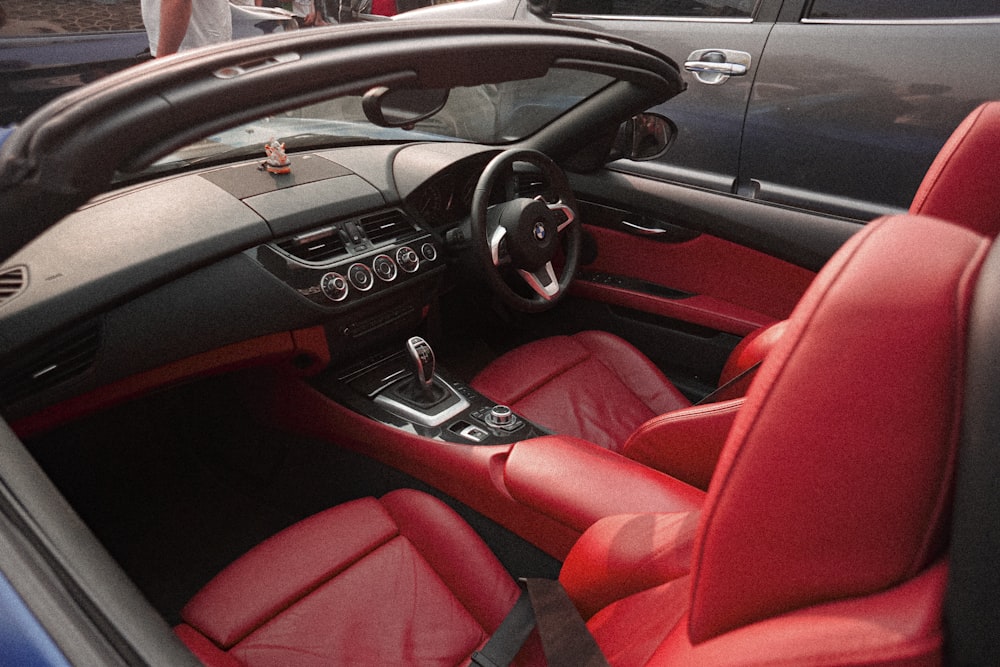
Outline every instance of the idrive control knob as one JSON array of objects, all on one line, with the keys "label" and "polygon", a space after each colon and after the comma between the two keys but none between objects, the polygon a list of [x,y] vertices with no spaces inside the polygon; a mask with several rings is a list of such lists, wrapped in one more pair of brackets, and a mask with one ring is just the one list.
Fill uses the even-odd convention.
[{"label": "idrive control knob", "polygon": [[509,407],[505,405],[495,405],[486,416],[485,420],[489,425],[502,428],[507,427],[514,423],[516,419],[515,415]]}]

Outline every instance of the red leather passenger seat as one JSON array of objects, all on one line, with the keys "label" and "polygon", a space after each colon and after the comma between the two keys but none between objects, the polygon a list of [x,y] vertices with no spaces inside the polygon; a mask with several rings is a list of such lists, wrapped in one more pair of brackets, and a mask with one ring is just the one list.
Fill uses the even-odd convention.
[{"label": "red leather passenger seat", "polygon": [[[691,573],[619,600],[615,590],[635,577],[624,564],[595,578],[594,563],[630,561],[622,552],[633,548],[635,569],[660,549],[655,541],[631,548],[611,539],[593,540],[586,533],[566,559],[560,578],[570,595],[598,609],[587,622],[612,664],[940,664],[943,638],[942,605],[946,579],[946,549],[955,463],[961,434],[966,339],[976,281],[1000,281],[1000,246],[993,252],[990,273],[979,276],[991,240],[956,225],[932,219],[902,216],[874,222],[845,245],[821,272],[791,316],[787,333],[764,363],[735,422],[710,485],[694,549]],[[612,536],[630,521],[650,523],[646,516],[601,519],[590,530]]]},{"label": "red leather passenger seat", "polygon": [[306,519],[262,543],[220,573],[185,606],[176,633],[206,665],[287,666],[344,664],[365,665],[461,665],[495,630],[519,596],[520,589],[471,528],[447,506],[429,495],[402,489],[378,499],[366,498],[341,505]]},{"label": "red leather passenger seat", "polygon": [[1000,209],[997,205],[995,169],[1000,162],[1000,100],[982,104],[970,113],[953,133],[939,152],[920,185],[909,210],[911,214],[928,215],[955,222],[991,237],[1000,236]]}]

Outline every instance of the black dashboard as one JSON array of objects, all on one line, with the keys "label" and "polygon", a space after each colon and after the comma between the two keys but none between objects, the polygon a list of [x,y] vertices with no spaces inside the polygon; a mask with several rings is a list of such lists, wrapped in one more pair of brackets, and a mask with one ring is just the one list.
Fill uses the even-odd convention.
[{"label": "black dashboard", "polygon": [[[318,325],[325,327],[333,355],[352,356],[368,336],[393,326],[407,328],[418,323],[439,291],[446,272],[445,234],[468,216],[472,193],[481,171],[498,150],[468,143],[343,148],[294,156],[291,174],[269,175],[254,161],[164,179],[115,191],[91,201],[13,257],[7,265],[23,267],[27,277],[23,289],[0,304],[0,359],[5,369],[0,380],[0,403],[9,419],[136,373],[238,341]],[[64,351],[77,346],[83,330],[87,339],[85,358],[68,367]]]}]

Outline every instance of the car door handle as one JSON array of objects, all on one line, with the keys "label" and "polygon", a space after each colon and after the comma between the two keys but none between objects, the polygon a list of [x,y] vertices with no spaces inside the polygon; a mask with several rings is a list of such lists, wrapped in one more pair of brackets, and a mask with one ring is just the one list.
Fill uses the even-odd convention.
[{"label": "car door handle", "polygon": [[734,63],[716,63],[705,61],[685,61],[685,69],[688,71],[702,73],[715,73],[730,76],[739,76],[747,73],[747,67],[743,65]]},{"label": "car door handle", "polygon": [[685,70],[692,72],[699,81],[708,85],[717,85],[725,82],[731,76],[743,76],[748,72],[751,62],[751,57],[749,53],[725,49],[702,49],[691,52],[684,64]]},{"label": "car door handle", "polygon": [[666,233],[666,229],[654,227],[649,227],[634,223],[623,219],[620,221],[623,226],[636,233],[643,235],[658,235]]}]

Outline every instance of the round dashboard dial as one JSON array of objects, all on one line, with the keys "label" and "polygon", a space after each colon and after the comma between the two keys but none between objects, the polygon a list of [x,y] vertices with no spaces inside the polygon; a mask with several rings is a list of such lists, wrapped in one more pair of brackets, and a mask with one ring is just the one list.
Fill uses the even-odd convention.
[{"label": "round dashboard dial", "polygon": [[320,287],[324,295],[329,299],[336,302],[342,301],[348,296],[349,290],[348,282],[342,274],[334,272],[328,272],[320,279]]},{"label": "round dashboard dial", "polygon": [[351,284],[360,291],[367,291],[371,289],[374,283],[372,272],[366,265],[359,263],[355,263],[350,266],[348,270],[348,278]]},{"label": "round dashboard dial", "polygon": [[408,273],[413,273],[417,271],[419,267],[420,261],[419,257],[415,251],[408,246],[401,246],[396,252],[395,257],[397,262],[402,269]]},{"label": "round dashboard dial", "polygon": [[382,280],[386,282],[390,282],[396,278],[397,274],[397,268],[395,263],[390,256],[384,254],[380,254],[373,259],[372,267],[375,274]]}]

